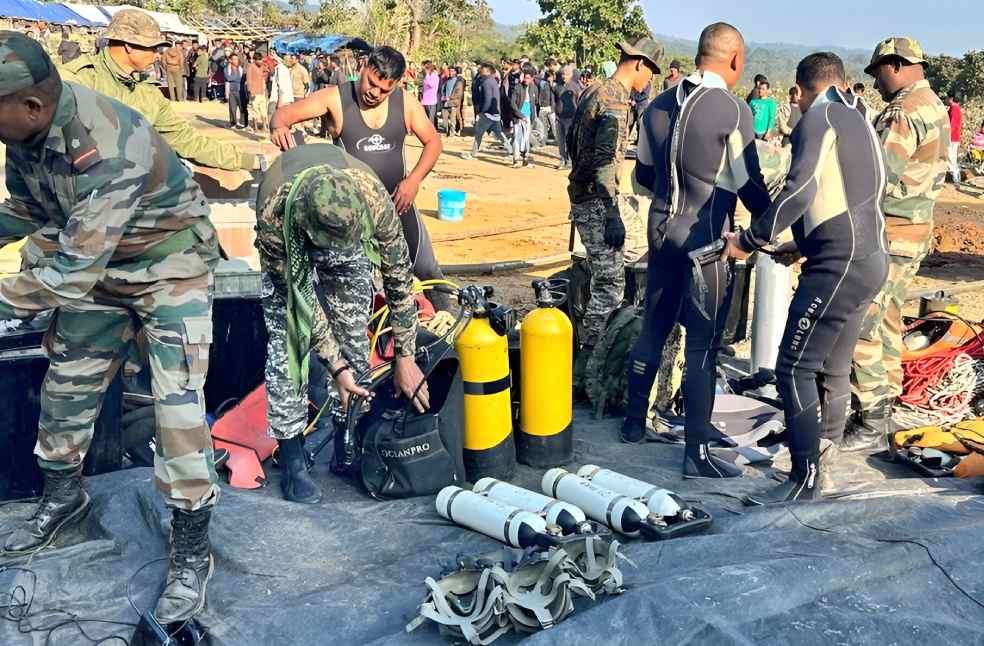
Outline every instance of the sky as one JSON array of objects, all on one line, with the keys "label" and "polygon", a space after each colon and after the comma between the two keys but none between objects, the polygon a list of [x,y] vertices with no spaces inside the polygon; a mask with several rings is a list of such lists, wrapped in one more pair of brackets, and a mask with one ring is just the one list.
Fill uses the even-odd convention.
[{"label": "sky", "polygon": [[[873,50],[875,44],[890,35],[905,35],[915,37],[929,54],[945,53],[958,56],[972,49],[984,49],[984,4],[979,0],[817,0],[798,1],[768,0],[688,0],[673,2],[662,0],[642,0],[650,28],[655,33],[696,40],[702,28],[712,22],[724,20],[738,27],[749,41],[763,43],[781,42],[808,45],[829,45]],[[535,20],[541,15],[536,0],[488,0],[496,22],[514,24]]]}]

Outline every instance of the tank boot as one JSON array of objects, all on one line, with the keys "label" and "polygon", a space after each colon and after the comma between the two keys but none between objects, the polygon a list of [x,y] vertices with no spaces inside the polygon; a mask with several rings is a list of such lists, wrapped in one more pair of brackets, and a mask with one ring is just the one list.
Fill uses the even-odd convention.
[{"label": "tank boot", "polygon": [[322,495],[320,488],[310,475],[304,450],[304,438],[301,434],[292,438],[278,440],[278,459],[281,469],[281,485],[285,498],[289,501],[306,504],[314,504],[320,502]]},{"label": "tank boot", "polygon": [[682,472],[684,478],[730,478],[742,476],[744,472],[741,468],[714,456],[710,451],[709,445],[705,442],[686,443],[685,453]]},{"label": "tank boot", "polygon": [[620,429],[620,438],[622,442],[631,444],[638,443],[642,440],[646,432],[646,420],[632,417],[626,417]]},{"label": "tank boot", "polygon": [[842,452],[859,452],[863,451],[876,452],[888,449],[889,436],[894,430],[892,423],[892,400],[885,400],[870,408],[857,412],[851,417],[839,448]]},{"label": "tank boot", "polygon": [[14,556],[31,554],[41,550],[50,545],[63,530],[81,521],[91,506],[91,499],[82,486],[82,465],[72,470],[43,470],[44,484],[43,495],[31,517],[21,523],[6,539],[3,549],[3,556]]},{"label": "tank boot", "polygon": [[761,494],[750,495],[746,497],[748,503],[754,505],[762,505],[777,504],[787,502],[806,502],[819,500],[822,498],[819,478],[820,458],[801,454],[792,454],[792,471],[788,480]]},{"label": "tank boot", "polygon": [[211,506],[194,511],[172,509],[171,552],[165,587],[156,607],[155,616],[159,623],[164,626],[189,620],[201,612],[205,606],[207,585],[214,571],[214,560],[211,553],[208,532],[211,513]]}]

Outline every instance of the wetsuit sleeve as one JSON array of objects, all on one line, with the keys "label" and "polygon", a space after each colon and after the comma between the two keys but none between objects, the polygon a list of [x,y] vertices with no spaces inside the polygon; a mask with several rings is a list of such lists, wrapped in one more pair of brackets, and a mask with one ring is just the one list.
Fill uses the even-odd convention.
[{"label": "wetsuit sleeve", "polygon": [[370,215],[375,224],[374,236],[379,246],[381,273],[385,298],[390,310],[390,317],[396,352],[400,356],[413,356],[416,351],[417,321],[417,309],[413,294],[413,284],[412,265],[401,222],[390,197],[378,181],[373,181],[371,186],[363,186],[363,195],[370,210]]},{"label": "wetsuit sleeve", "polygon": [[771,204],[768,188],[763,177],[755,141],[754,121],[751,111],[737,103],[738,109],[738,124],[728,141],[728,153],[732,174],[736,179],[738,197],[750,212],[754,218],[768,210]]},{"label": "wetsuit sleeve", "polygon": [[75,204],[59,236],[56,256],[51,263],[22,272],[0,282],[0,318],[24,318],[42,310],[52,309],[84,297],[102,277],[141,196],[149,176],[147,171],[130,160],[121,157],[100,161],[76,178]]},{"label": "wetsuit sleeve", "polygon": [[207,138],[194,129],[189,122],[177,115],[169,102],[162,97],[152,124],[178,156],[192,161],[200,165],[228,170],[252,169],[255,161],[255,155],[243,152],[233,144]]},{"label": "wetsuit sleeve", "polygon": [[9,196],[0,206],[0,247],[16,241],[34,232],[43,224],[44,212],[40,204],[36,202],[30,193],[16,162],[8,157],[6,169],[6,186]]},{"label": "wetsuit sleeve", "polygon": [[655,145],[652,141],[652,110],[648,106],[642,116],[639,123],[639,133],[636,164],[633,173],[633,182],[635,193],[641,195],[652,196],[656,181],[656,175],[654,150]]},{"label": "wetsuit sleeve", "polygon": [[836,139],[824,112],[814,115],[804,116],[792,137],[792,162],[785,184],[771,207],[761,217],[753,218],[750,228],[744,231],[739,239],[740,246],[746,251],[753,251],[773,242],[780,233],[800,219],[815,199],[818,187],[818,176],[826,155],[832,154]]}]

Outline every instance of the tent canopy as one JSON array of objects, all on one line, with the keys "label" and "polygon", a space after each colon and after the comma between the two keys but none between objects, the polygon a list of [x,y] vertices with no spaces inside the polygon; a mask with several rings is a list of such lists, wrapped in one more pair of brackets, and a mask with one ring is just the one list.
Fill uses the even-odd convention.
[{"label": "tent canopy", "polygon": [[39,3],[41,14],[41,19],[50,23],[62,25],[92,26],[91,22],[71,9],[61,4],[51,3]]},{"label": "tent canopy", "polygon": [[200,35],[198,30],[185,24],[176,14],[151,11],[129,5],[120,5],[118,6],[103,6],[102,10],[106,12],[111,16],[123,9],[137,9],[146,13],[153,17],[158,24],[162,32],[174,33],[185,35]]},{"label": "tent canopy", "polygon": [[292,32],[279,35],[272,39],[272,46],[274,50],[295,53],[312,52],[319,48],[327,54],[343,48],[348,48],[366,51],[370,50],[371,46],[361,38],[340,35],[318,34]]},{"label": "tent canopy", "polygon": [[109,24],[109,19],[106,15],[98,6],[75,3],[63,3],[63,5],[71,10],[75,13],[89,21],[94,26],[104,26]]},{"label": "tent canopy", "polygon": [[0,0],[0,16],[35,21],[45,21],[52,24],[63,25],[92,26],[93,23],[86,18],[65,5],[53,3],[40,3],[33,0]]},{"label": "tent canopy", "polygon": [[0,0],[0,16],[12,18],[36,21],[40,19],[40,6],[32,0]]}]

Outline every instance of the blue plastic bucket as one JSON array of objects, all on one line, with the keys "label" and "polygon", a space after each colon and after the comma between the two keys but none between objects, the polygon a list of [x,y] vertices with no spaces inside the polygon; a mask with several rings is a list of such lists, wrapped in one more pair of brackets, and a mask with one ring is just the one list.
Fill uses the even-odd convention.
[{"label": "blue plastic bucket", "polygon": [[466,201],[466,191],[445,189],[438,191],[438,215],[440,220],[452,222],[460,222],[463,218]]}]

